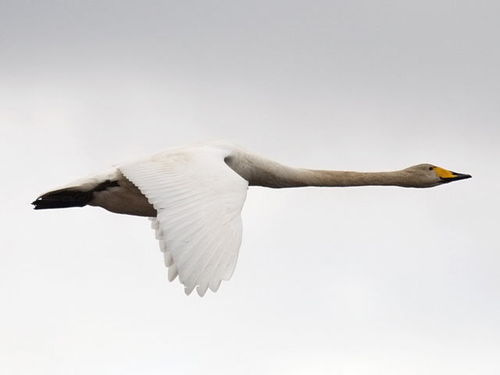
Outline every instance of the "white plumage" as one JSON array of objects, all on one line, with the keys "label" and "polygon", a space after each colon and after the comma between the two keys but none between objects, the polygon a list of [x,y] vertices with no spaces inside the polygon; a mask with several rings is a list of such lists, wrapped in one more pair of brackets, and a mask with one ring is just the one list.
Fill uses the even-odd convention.
[{"label": "white plumage", "polygon": [[215,292],[218,288],[222,280],[228,280],[234,271],[242,236],[241,212],[249,183],[233,171],[223,162],[227,154],[224,150],[202,147],[163,153],[146,160],[123,165],[118,168],[128,180],[138,187],[157,211],[157,217],[153,219],[153,226],[165,257],[165,263],[169,269],[169,280],[174,280],[177,274],[188,295],[196,287],[198,294],[203,297],[208,288]]},{"label": "white plumage", "polygon": [[46,193],[33,202],[35,209],[60,208],[90,205],[102,207],[112,212],[150,217],[168,269],[168,278],[172,281],[178,276],[188,295],[195,289],[201,297],[210,289],[217,292],[222,280],[227,280],[232,276],[236,263],[242,236],[241,212],[249,185],[255,185],[276,188],[311,186],[337,186],[392,185],[406,187],[431,187],[471,177],[469,175],[452,172],[430,164],[421,164],[401,170],[388,172],[369,172],[331,171],[291,168],[242,150],[232,145],[219,142],[166,151],[143,160],[123,164],[110,173],[79,181],[60,189]]}]

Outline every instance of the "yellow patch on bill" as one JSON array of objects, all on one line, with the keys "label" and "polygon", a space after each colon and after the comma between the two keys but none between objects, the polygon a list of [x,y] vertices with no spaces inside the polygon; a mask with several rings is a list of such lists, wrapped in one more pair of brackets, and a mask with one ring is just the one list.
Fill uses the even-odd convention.
[{"label": "yellow patch on bill", "polygon": [[452,178],[457,176],[452,172],[443,168],[437,167],[435,167],[434,170],[438,177],[443,178]]}]

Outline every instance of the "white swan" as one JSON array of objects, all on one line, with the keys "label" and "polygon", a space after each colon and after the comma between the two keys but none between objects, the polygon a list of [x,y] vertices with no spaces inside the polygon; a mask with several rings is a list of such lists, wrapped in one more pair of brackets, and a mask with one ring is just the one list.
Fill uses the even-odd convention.
[{"label": "white swan", "polygon": [[120,165],[112,173],[76,182],[64,188],[43,194],[32,203],[38,209],[72,207],[89,205],[102,207],[112,212],[150,217],[168,268],[168,277],[171,282],[178,275],[187,295],[196,287],[198,294],[203,297],[209,287],[215,293],[222,281],[230,278],[234,270],[242,237],[241,210],[245,200],[248,186],[256,185],[274,188],[313,186],[341,186],[386,185],[421,188],[434,186],[471,177],[470,175],[457,173],[429,164],[421,164],[397,171],[368,173],[345,171],[328,171],[291,168],[250,153],[232,145],[223,143],[211,143],[166,151],[146,159]]}]

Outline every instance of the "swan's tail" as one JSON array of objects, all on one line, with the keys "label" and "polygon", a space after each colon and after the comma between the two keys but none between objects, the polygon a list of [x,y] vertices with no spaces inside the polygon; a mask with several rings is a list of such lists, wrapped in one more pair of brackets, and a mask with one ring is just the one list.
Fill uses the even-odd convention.
[{"label": "swan's tail", "polygon": [[88,204],[93,198],[95,192],[103,191],[111,187],[120,186],[116,180],[107,179],[103,181],[102,180],[96,183],[96,180],[92,180],[83,184],[51,191],[42,195],[35,200],[32,204],[36,210],[41,209],[68,208],[66,207],[82,207]]},{"label": "swan's tail", "polygon": [[83,207],[89,203],[93,196],[93,190],[85,191],[78,190],[78,187],[71,187],[52,191],[42,195],[33,202],[32,202],[35,210],[42,209],[65,208],[70,207]]}]

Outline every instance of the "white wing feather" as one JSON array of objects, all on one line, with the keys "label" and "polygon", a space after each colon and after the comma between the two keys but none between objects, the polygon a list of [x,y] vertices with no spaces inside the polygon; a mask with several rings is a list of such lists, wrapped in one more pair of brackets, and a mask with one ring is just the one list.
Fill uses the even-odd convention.
[{"label": "white wing feather", "polygon": [[128,164],[118,167],[124,176],[140,189],[157,211],[157,217],[152,219],[152,225],[164,256],[170,282],[178,275],[180,281],[185,287],[186,294],[190,294],[195,287],[199,295],[203,296],[208,288],[215,292],[222,281],[230,278],[234,270],[242,237],[241,212],[249,183],[227,166],[223,159],[229,154],[223,150],[206,146],[163,153],[146,160]]}]

